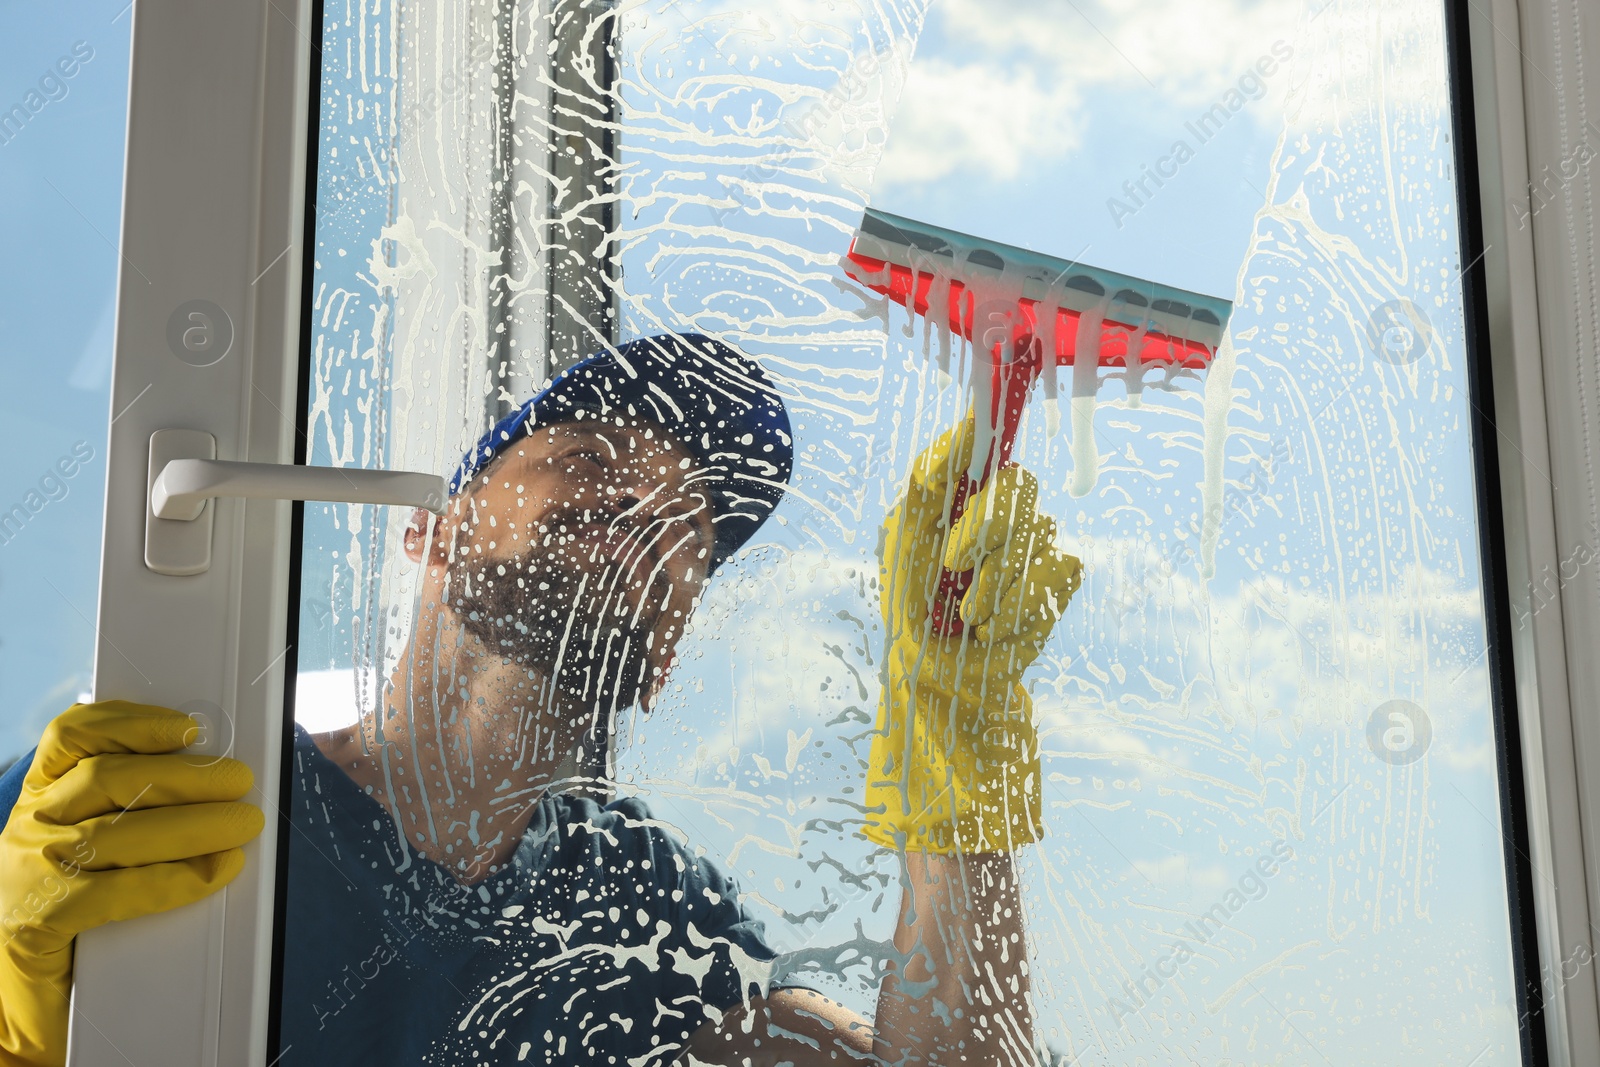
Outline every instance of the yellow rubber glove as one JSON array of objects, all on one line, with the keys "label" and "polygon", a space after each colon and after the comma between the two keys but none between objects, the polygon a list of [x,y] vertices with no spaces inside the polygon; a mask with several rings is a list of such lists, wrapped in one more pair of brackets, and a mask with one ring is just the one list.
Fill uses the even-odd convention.
[{"label": "yellow rubber glove", "polygon": [[173,754],[194,739],[200,727],[192,717],[169,709],[116,701],[70,707],[46,728],[16,804],[0,836],[0,1064],[32,1067],[65,1063],[74,938],[80,932],[109,922],[171,909],[201,899],[227,884],[244,866],[242,845],[259,834],[265,820],[257,806],[237,802],[254,784],[250,768],[236,760]]},{"label": "yellow rubber glove", "polygon": [[[962,428],[945,435],[915,461],[905,495],[886,520],[880,553],[881,603],[886,629],[886,678],[869,758],[864,835],[878,844],[899,849],[946,854],[1009,851],[1042,836],[1040,760],[1030,698],[1020,683],[1081,581],[1081,561],[1055,546],[1056,523],[1038,510],[1037,479],[1019,466],[1002,467],[972,499],[952,530],[947,518],[954,487],[968,467],[973,427],[970,417]],[[967,634],[948,638],[932,633],[930,606],[943,568],[976,570],[959,608]]]}]

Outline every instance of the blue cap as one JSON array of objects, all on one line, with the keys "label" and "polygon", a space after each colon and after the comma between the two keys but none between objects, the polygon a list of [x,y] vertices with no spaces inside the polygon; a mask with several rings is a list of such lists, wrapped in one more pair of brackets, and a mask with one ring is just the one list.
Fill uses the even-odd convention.
[{"label": "blue cap", "polygon": [[561,373],[545,390],[496,423],[465,456],[448,486],[452,497],[511,443],[545,426],[572,421],[586,414],[650,419],[667,427],[710,470],[715,536],[714,566],[723,561],[752,536],[783,496],[793,466],[793,440],[785,406],[760,365],[728,345],[701,334],[663,334],[627,342],[614,350],[598,351]]}]

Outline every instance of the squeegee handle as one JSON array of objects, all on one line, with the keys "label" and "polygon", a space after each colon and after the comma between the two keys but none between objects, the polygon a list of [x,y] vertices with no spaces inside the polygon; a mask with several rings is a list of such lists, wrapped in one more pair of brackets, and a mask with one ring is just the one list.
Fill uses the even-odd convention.
[{"label": "squeegee handle", "polygon": [[[941,637],[960,637],[964,632],[965,626],[959,615],[960,604],[970,587],[974,577],[972,569],[959,571],[943,568],[930,609],[930,620],[934,634]],[[952,528],[964,512],[967,501],[981,486],[968,475],[963,472],[955,488],[950,509],[948,530]]]},{"label": "squeegee handle", "polygon": [[[1038,347],[1030,330],[1015,342],[1023,358],[1000,361],[1000,349],[996,346],[989,410],[976,413],[978,418],[989,418],[995,433],[977,479],[967,472],[961,473],[951,500],[948,529],[952,529],[964,512],[971,497],[982,488],[994,471],[1009,462],[1016,440],[1027,396],[1040,371]],[[941,637],[961,637],[966,630],[958,610],[973,581],[973,570],[955,571],[945,568],[942,572],[930,607],[930,620],[934,634]]]}]

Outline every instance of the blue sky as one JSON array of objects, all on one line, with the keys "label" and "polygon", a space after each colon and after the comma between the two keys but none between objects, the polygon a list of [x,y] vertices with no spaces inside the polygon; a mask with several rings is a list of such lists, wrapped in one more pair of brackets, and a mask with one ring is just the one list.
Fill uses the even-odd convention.
[{"label": "blue sky", "polygon": [[[640,148],[629,177],[636,203],[624,276],[640,322],[683,317],[764,351],[789,375],[803,456],[785,519],[713,593],[667,706],[633,723],[624,768],[691,839],[729,857],[785,942],[834,962],[893,929],[893,864],[846,833],[877,690],[873,533],[910,458],[959,413],[961,388],[931,374],[918,327],[838,284],[834,316],[783,321],[794,291],[828,293],[827,265],[848,243],[852,204],[866,203],[978,235],[1236,300],[1229,365],[1130,409],[1119,382],[1102,382],[1094,424],[1098,480],[1075,496],[1069,430],[1049,437],[1036,400],[1019,451],[1089,576],[1031,678],[1046,748],[1048,840],[1027,853],[1040,1018],[1085,1061],[1306,1062],[1311,1042],[1336,1062],[1517,1061],[1477,558],[1442,33],[1437,6],[1343,3],[1315,18],[1298,3],[945,3],[934,3],[877,160],[869,132],[876,100],[901,88],[873,21],[857,27],[851,52],[833,34],[854,8],[801,4],[788,31],[764,35],[734,15],[655,15],[636,90]],[[1130,1017],[1125,989],[1276,842],[1295,852],[1230,929]],[[1370,718],[1395,698],[1414,702],[1432,721],[1432,747],[1419,763],[1387,763],[1367,742]],[[1431,323],[1415,360],[1386,360],[1369,326],[1392,301],[1408,301]],[[767,64],[813,72],[830,43],[837,85],[769,111],[754,88],[783,81]],[[1130,215],[1107,204],[1183,138],[1194,153]],[[740,189],[723,236],[678,231],[707,185]],[[1221,132],[1201,143],[1187,125],[1238,90]],[[865,1010],[871,978],[848,966],[830,989]],[[752,118],[752,148],[713,139]],[[763,266],[754,281],[734,267],[749,251]]]},{"label": "blue sky", "polygon": [[[1299,5],[1277,2],[1191,6],[1187,14],[1173,5],[1050,5],[1031,14],[1028,5],[956,1],[932,5],[872,189],[873,206],[950,228],[1209,294],[1229,296],[1264,191],[1292,68]],[[1214,103],[1234,103],[1225,122],[1190,128]],[[1175,18],[1202,24],[1153,34],[1148,26],[1170,25]],[[1171,156],[1163,171],[1177,174],[1159,184],[1146,176]],[[1192,158],[1173,152],[1179,140],[1188,143]]]},{"label": "blue sky", "polygon": [[[87,690],[92,663],[109,395],[112,311],[117,267],[130,22],[124,1],[69,4],[0,3],[0,110],[22,104],[30,119],[0,145],[0,223],[6,254],[0,257],[0,330],[6,386],[0,398],[0,452],[8,459],[0,476],[0,507],[25,506],[30,518],[0,551],[0,761],[32,746],[43,724]],[[93,455],[57,484],[50,474],[77,447]],[[61,78],[57,63],[68,58],[73,75]]]}]

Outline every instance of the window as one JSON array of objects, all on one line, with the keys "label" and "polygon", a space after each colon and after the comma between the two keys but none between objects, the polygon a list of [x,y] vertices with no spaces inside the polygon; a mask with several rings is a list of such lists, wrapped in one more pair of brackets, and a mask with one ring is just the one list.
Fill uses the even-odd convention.
[{"label": "window", "polygon": [[[309,463],[453,472],[483,433],[583,353],[667,332],[710,336],[757,358],[793,424],[794,472],[782,503],[712,578],[647,713],[632,701],[610,720],[551,774],[645,801],[669,841],[724,866],[777,957],[771,968],[871,1019],[900,895],[900,857],[862,839],[863,787],[886,660],[876,548],[915,458],[963,415],[973,350],[878,294],[842,264],[868,208],[1072,264],[1151,285],[1180,319],[1217,307],[1226,339],[1182,366],[1076,362],[1027,405],[1016,448],[1084,581],[1027,676],[1042,755],[1043,841],[1021,852],[1036,1037],[1059,1058],[1217,1061],[1266,1048],[1293,1060],[1519,1063],[1525,1010],[1508,835],[1482,558],[1459,193],[1444,8],[1202,4],[1179,10],[940,1],[932,5],[676,5],[324,10],[303,426]],[[429,520],[401,509],[307,504],[301,543],[297,668],[280,1043],[284,1056],[391,1027],[394,998],[442,982],[439,1029],[404,1036],[434,1050],[542,1049],[537,988],[557,951],[483,865],[549,781],[473,808],[469,778],[529,765],[538,732],[500,705],[445,700],[427,555]],[[346,855],[340,821],[378,825],[388,812],[432,866],[399,849]],[[1127,322],[1132,306],[1105,287],[1074,314]],[[354,892],[373,905],[347,930],[323,929]],[[585,1039],[607,1048],[628,1025],[599,1013]],[[343,780],[305,746],[366,769]]]}]

